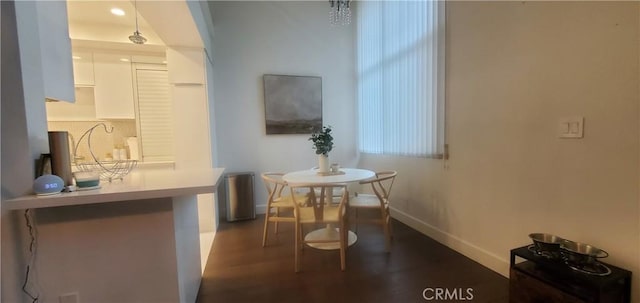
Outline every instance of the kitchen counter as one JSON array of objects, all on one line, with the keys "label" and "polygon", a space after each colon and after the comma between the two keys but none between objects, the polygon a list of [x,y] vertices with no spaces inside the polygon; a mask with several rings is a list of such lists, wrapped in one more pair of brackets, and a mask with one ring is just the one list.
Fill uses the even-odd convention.
[{"label": "kitchen counter", "polygon": [[[196,301],[202,273],[199,216],[214,216],[216,213],[199,213],[199,194],[214,193],[224,168],[201,170],[151,170],[137,169],[120,181],[106,182],[101,181],[101,188],[46,196],[29,195],[1,202],[3,209],[11,209],[17,212],[22,209],[33,209],[34,223],[38,237],[38,279],[46,284],[41,299],[45,302],[57,302],[62,293],[55,292],[60,289],[71,290],[77,293],[83,302],[169,302],[192,303]],[[95,276],[100,277],[101,283],[95,284]]]},{"label": "kitchen counter", "polygon": [[88,190],[45,196],[30,195],[3,201],[2,208],[10,210],[53,207],[136,200],[201,194],[213,192],[224,170],[222,167],[213,169],[176,171],[172,170],[135,170],[120,180],[116,180],[111,182],[101,181],[99,189]]}]

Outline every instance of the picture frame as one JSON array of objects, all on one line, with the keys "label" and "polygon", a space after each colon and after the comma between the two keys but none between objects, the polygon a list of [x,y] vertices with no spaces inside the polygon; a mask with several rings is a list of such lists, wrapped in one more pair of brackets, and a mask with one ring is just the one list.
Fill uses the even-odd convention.
[{"label": "picture frame", "polygon": [[266,134],[311,134],[315,129],[319,129],[323,126],[322,107],[322,78],[317,76],[305,76],[283,75],[263,74],[264,93]]}]

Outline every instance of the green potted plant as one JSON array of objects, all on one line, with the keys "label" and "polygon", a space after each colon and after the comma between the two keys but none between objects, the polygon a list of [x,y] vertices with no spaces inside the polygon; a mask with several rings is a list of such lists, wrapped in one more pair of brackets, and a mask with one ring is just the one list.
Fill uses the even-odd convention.
[{"label": "green potted plant", "polygon": [[319,155],[319,163],[318,168],[319,172],[324,173],[329,172],[329,166],[328,153],[332,150],[333,146],[333,138],[331,134],[331,126],[324,126],[319,130],[313,132],[308,140],[313,142],[313,149],[315,149],[317,155]]}]

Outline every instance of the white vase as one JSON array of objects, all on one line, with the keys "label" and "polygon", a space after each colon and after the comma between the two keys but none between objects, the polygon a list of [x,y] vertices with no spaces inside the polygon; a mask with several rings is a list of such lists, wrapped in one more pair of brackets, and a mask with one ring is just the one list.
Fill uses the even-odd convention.
[{"label": "white vase", "polygon": [[319,161],[318,164],[318,172],[324,173],[328,173],[329,171],[329,163],[328,156],[323,154],[321,154],[317,156]]}]

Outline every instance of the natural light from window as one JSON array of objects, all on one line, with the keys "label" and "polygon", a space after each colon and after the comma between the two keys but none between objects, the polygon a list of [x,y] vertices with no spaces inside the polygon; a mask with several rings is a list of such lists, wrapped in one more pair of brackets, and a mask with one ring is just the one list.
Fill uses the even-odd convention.
[{"label": "natural light from window", "polygon": [[439,158],[443,155],[444,126],[444,1],[358,1],[357,6],[358,104],[359,118],[359,149],[364,153],[430,157]]}]

